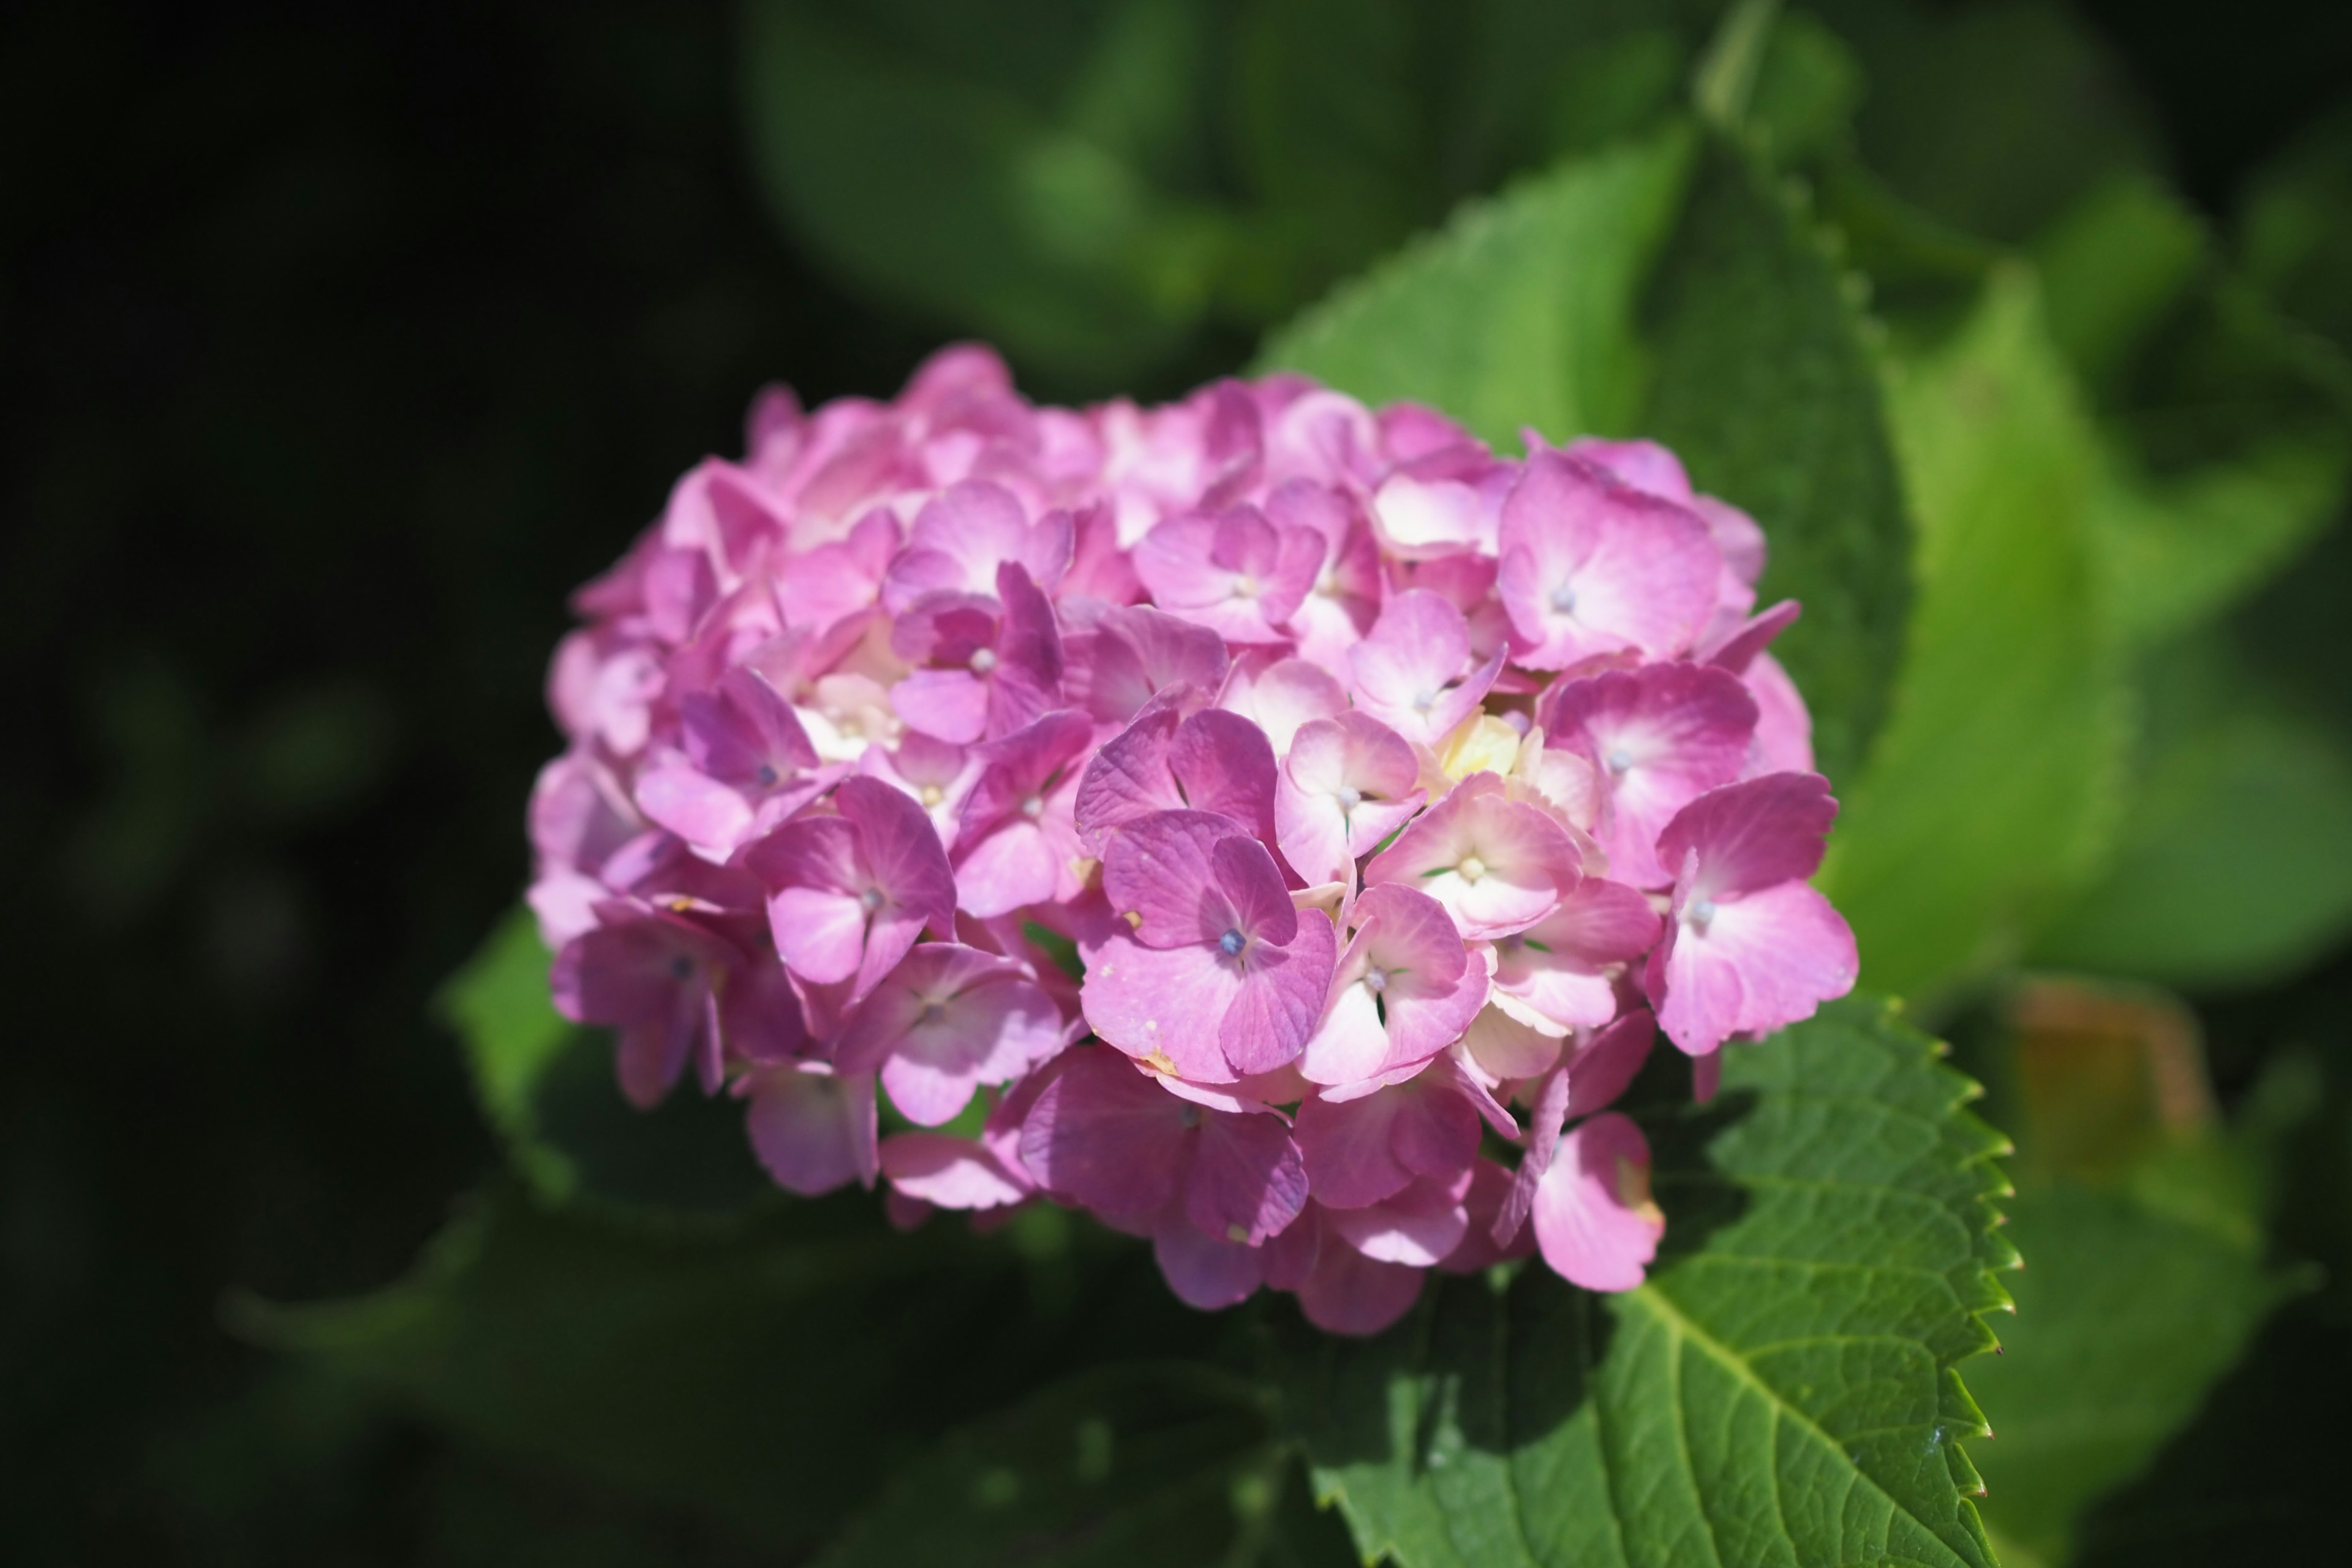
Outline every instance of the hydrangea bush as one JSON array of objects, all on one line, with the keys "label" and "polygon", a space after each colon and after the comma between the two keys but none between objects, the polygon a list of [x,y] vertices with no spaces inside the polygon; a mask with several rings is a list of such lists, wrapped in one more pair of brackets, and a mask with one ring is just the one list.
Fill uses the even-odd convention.
[{"label": "hydrangea bush", "polygon": [[758,1159],[793,1193],[880,1182],[900,1224],[954,1208],[988,1226],[1025,1202],[1061,1202],[1150,1241],[1171,1289],[1202,1309],[1286,1289],[1328,1331],[1375,1332],[1411,1307],[1430,1268],[1465,1272],[1534,1251],[1569,1281],[1601,1291],[1639,1285],[1668,1217],[1652,1199],[1643,1131],[1610,1108],[1664,1034],[1707,1096],[1724,1047],[1804,1018],[1855,980],[1852,932],[1810,882],[1837,806],[1812,760],[1805,702],[1768,647],[1798,606],[1756,605],[1765,535],[1654,443],[1525,437],[1525,458],[1502,458],[1438,412],[1405,404],[1375,410],[1295,374],[1214,384],[1170,406],[1033,407],[991,352],[965,346],[935,356],[895,401],[759,399],[744,459],[698,466],[625,560],[576,595],[584,622],[555,655],[550,700],[571,744],[541,774],[531,806],[537,911],[564,1014],[615,1031],[622,1092],[650,1106],[691,1075],[701,1092],[740,1097]]}]

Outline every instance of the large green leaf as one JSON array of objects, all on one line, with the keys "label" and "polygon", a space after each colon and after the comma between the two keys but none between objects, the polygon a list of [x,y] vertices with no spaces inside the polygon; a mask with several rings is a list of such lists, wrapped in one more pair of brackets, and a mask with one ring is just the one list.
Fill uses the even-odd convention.
[{"label": "large green leaf", "polygon": [[1038,1568],[1133,1568],[1349,1562],[1344,1530],[1300,1506],[1287,1449],[1276,1438],[1267,1402],[1255,1384],[1200,1363],[1147,1363],[1082,1373],[957,1431],[907,1468],[819,1558],[820,1568],[896,1568],[909,1563],[1031,1564]]},{"label": "large green leaf", "polygon": [[1883,719],[1911,597],[1911,538],[1875,365],[1852,287],[1815,235],[1808,214],[1747,154],[1722,139],[1711,141],[1682,221],[1660,269],[1646,312],[1656,372],[1640,428],[1680,453],[1696,484],[1754,514],[1770,543],[1762,598],[1800,598],[1805,614],[1774,646],[1813,708],[1816,753],[1832,778],[1848,779]]},{"label": "large green leaf", "polygon": [[2263,1268],[2257,1243],[2189,1222],[2123,1194],[2058,1182],[2040,1184],[2008,1201],[2009,1234],[2032,1264],[2011,1282],[2019,1316],[2004,1331],[2004,1356],[1972,1372],[1973,1392],[1999,1415],[1999,1437],[1974,1454],[1990,1489],[1982,1510],[2012,1568],[2063,1562],[2078,1511],[2137,1472],[2194,1413],[2206,1390],[2234,1363],[2266,1314],[2294,1285]]},{"label": "large green leaf", "polygon": [[2336,728],[2281,697],[2216,637],[2180,649],[2156,666],[2148,685],[2147,752],[2113,860],[2103,877],[2056,910],[2032,950],[2039,963],[2209,988],[2260,984],[2311,962],[2352,927],[2352,749]]},{"label": "large green leaf", "polygon": [[750,1153],[740,1101],[702,1097],[691,1083],[682,1084],[653,1111],[639,1111],[622,1099],[615,1087],[610,1036],[571,1024],[553,1010],[548,985],[550,960],[530,910],[519,907],[490,934],[474,958],[446,985],[438,1005],[459,1036],[484,1115],[501,1136],[514,1165],[537,1194],[552,1201],[579,1199],[666,1214],[728,1215],[772,1196],[774,1190]]},{"label": "large green leaf", "polygon": [[369,1298],[295,1308],[241,1302],[232,1321],[250,1340],[298,1355],[311,1370],[356,1383],[490,1448],[657,1500],[695,1506],[753,1539],[814,1547],[937,1431],[1001,1405],[1049,1376],[1131,1355],[1139,1342],[1176,1356],[1197,1352],[1216,1322],[1176,1305],[1134,1244],[1072,1228],[1059,1211],[1038,1211],[1010,1234],[979,1238],[943,1220],[910,1236],[887,1230],[867,1194],[797,1204],[727,1229],[624,1226],[579,1209],[548,1211],[510,1192],[484,1201],[441,1238],[410,1279]]},{"label": "large green leaf", "polygon": [[759,0],[745,9],[744,98],[756,162],[785,219],[848,286],[913,308],[950,330],[982,332],[1064,374],[1109,385],[1169,356],[1210,313],[1249,248],[1249,237],[1198,189],[1207,153],[1200,108],[1205,16],[1171,0],[1036,0],[978,8],[908,1],[852,5],[816,0]]},{"label": "large green leaf", "polygon": [[1850,787],[1822,882],[1854,925],[1868,984],[1915,995],[2014,954],[2050,905],[2089,874],[2112,815],[2124,736],[2120,679],[2104,620],[2086,519],[2098,452],[2068,375],[2041,327],[2032,279],[2018,267],[1995,272],[1974,315],[1942,344],[1900,357],[1890,373],[1890,405],[1920,527],[1919,592],[1892,717],[1867,767]]},{"label": "large green leaf", "polygon": [[1290,1407],[1322,1490],[1341,1501],[1366,1557],[1386,1551],[1404,1568],[1487,1568],[1491,1564],[1972,1563],[1992,1561],[1967,1494],[1978,1485],[1958,1441],[1986,1429],[1953,1366],[1994,1342],[1981,1317],[2007,1301],[1991,1271],[2015,1260],[1994,1229],[2000,1139],[1961,1109],[1974,1087],[1935,1059],[1939,1048],[1873,1000],[1851,999],[1754,1047],[1731,1050],[1713,1103],[1689,1105],[1671,1068],[1647,1075],[1633,1101],[1654,1143],[1654,1185],[1669,1218],[1665,1247],[1647,1284],[1623,1295],[1596,1298],[1529,1264],[1509,1279],[1449,1280],[1399,1327],[1370,1342],[1325,1342],[1297,1370]]},{"label": "large green leaf", "polygon": [[1518,431],[1532,426],[1555,441],[1591,431],[1619,433],[1631,428],[1643,381],[1632,316],[1634,299],[1675,211],[1691,161],[1692,136],[1681,129],[1570,163],[1459,211],[1442,232],[1416,243],[1344,288],[1270,339],[1258,359],[1259,368],[1299,370],[1373,404],[1405,399],[1441,407],[1490,442],[1516,444]]},{"label": "large green leaf", "polygon": [[2270,1264],[2266,1218],[2281,1183],[2288,1137],[2309,1121],[2322,1089],[2315,1064],[2299,1055],[2277,1058],[2222,1124],[2207,1089],[2193,1014],[2160,992],[2047,976],[2021,983],[2003,997],[2007,1025],[1974,1033],[1970,1063],[1984,1071],[2006,1121],[2018,1129],[2017,1194],[2002,1206],[2029,1267],[2011,1282],[2019,1315],[2004,1331],[2004,1356],[1971,1371],[1972,1391],[1999,1415],[1999,1439],[1973,1450],[1990,1492],[1980,1509],[2009,1568],[2050,1568],[2069,1559],[2088,1512],[2150,1462],[2238,1358],[2272,1307],[2309,1284],[2305,1272]]}]

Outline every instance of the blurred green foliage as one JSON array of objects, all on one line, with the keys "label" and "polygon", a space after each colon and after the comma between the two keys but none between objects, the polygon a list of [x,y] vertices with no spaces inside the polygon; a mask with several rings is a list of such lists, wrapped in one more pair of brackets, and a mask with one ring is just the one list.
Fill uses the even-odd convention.
[{"label": "blurred green foliage", "polygon": [[[2352,14],[2258,0],[2221,28],[2201,6],[1837,0],[1724,12],[1713,0],[820,2],[687,10],[614,3],[572,16],[397,11],[346,22],[31,7],[0,36],[9,395],[5,610],[33,723],[0,776],[11,866],[50,910],[16,951],[29,1015],[4,1110],[6,1395],[12,1559],[683,1563],[825,1559],[1339,1563],[1350,1551],[1296,1456],[1349,1473],[1359,1540],[1386,1501],[1400,1561],[1483,1560],[1497,1474],[1547,1483],[1583,1421],[1482,1427],[1483,1333],[1591,1317],[1571,1291],[1460,1281],[1374,1346],[1355,1394],[1406,1423],[1391,1450],[1336,1459],[1254,1380],[1297,1326],[1276,1312],[1207,1320],[1173,1306],[1138,1248],[1039,1213],[982,1241],[767,1193],[725,1100],[626,1112],[597,1038],[554,1017],[530,923],[512,915],[439,1003],[466,1042],[472,1092],[424,1005],[521,878],[518,804],[551,737],[534,709],[564,589],[612,558],[696,451],[731,448],[744,394],[780,373],[809,397],[887,390],[939,334],[995,338],[1042,396],[1152,395],[1255,360],[1448,408],[1501,446],[1518,431],[1658,435],[1771,532],[1769,594],[1807,601],[1785,643],[1847,807],[1825,876],[1860,932],[1867,980],[1947,1022],[2018,1147],[2008,1235],[2027,1258],[2002,1356],[1965,1373],[2000,1438],[1958,1449],[1976,1408],[1951,1381],[1916,1500],[1989,1481],[1985,1524],[2013,1564],[2315,1557],[2333,1538],[2336,1410],[2352,1394],[2352,662],[2342,647],[2352,385]],[[1683,1205],[1656,1291],[1673,1298],[1769,1218]],[[1639,1321],[1605,1349],[1599,1404],[1654,1414]],[[1755,1457],[1725,1449],[1726,1490],[1642,1516],[1670,1561]],[[403,1281],[377,1293],[500,1152],[509,1163]],[[2179,986],[2197,1005],[2129,1000],[2051,970]],[[1755,1134],[1738,1121],[1693,1142],[1696,1181]],[[2082,994],[2105,1024],[2053,1029],[2030,1000]]]}]

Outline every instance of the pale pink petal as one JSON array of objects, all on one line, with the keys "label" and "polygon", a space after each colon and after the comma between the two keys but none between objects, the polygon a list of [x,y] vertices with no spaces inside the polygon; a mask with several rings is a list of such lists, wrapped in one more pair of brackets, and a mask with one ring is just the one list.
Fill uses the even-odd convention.
[{"label": "pale pink petal", "polygon": [[928,1132],[904,1132],[881,1140],[878,1166],[895,1191],[940,1207],[961,1210],[987,1209],[1019,1203],[1033,1192],[1024,1176],[982,1145],[971,1140]]},{"label": "pale pink petal", "polygon": [[1608,806],[1598,832],[1615,878],[1639,887],[1656,887],[1673,879],[1675,866],[1663,864],[1655,847],[1658,836],[1675,814],[1700,795],[1738,777],[1759,718],[1756,704],[1739,680],[1722,669],[1674,662],[1566,682],[1548,697],[1541,715],[1550,743],[1570,747],[1591,762],[1608,791]]},{"label": "pale pink petal", "polygon": [[1642,1283],[1665,1223],[1649,1194],[1649,1147],[1636,1124],[1613,1111],[1586,1121],[1564,1138],[1538,1187],[1531,1219],[1545,1262],[1570,1282],[1595,1291],[1630,1290]]},{"label": "pale pink petal", "polygon": [[1113,936],[1088,964],[1081,994],[1085,1017],[1102,1040],[1132,1057],[1163,1058],[1181,1077],[1206,1083],[1229,1083],[1237,1076],[1220,1045],[1226,1015],[1244,988],[1244,973],[1213,949],[1194,945],[1161,949],[1149,948],[1125,936]]},{"label": "pale pink petal", "polygon": [[1852,930],[1825,898],[1805,882],[1790,882],[1677,908],[1677,921],[1650,961],[1644,983],[1657,1010],[1659,1025],[1680,1049],[1694,1056],[1706,1056],[1735,1034],[1766,1033],[1812,1016],[1819,1004],[1851,991],[1859,969]]}]

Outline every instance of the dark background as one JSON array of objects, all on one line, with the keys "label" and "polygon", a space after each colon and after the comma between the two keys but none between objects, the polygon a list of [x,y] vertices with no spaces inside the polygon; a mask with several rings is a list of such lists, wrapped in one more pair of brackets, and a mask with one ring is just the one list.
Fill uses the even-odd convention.
[{"label": "dark background", "polygon": [[[521,1542],[581,1562],[625,1539],[701,1562],[730,1555],[687,1521],[644,1515],[503,1468],[395,1422],[354,1436],[335,1411],[268,1415],[268,1363],[218,1326],[226,1289],[303,1300],[364,1289],[394,1278],[497,1159],[428,998],[516,895],[526,870],[520,805],[555,739],[539,694],[568,590],[614,557],[698,455],[735,450],[742,409],[761,381],[787,378],[805,399],[893,390],[933,335],[849,300],[812,273],[756,200],[738,130],[726,5],[430,5],[363,7],[13,5],[0,29],[0,682],[10,713],[0,751],[8,1039],[0,1056],[0,1549],[12,1562],[487,1561]],[[2272,0],[2215,7],[2109,0],[2085,8],[2140,75],[2188,194],[2222,217],[2246,172],[2352,86],[2352,8]],[[2200,999],[2225,1093],[2280,1039],[2342,1037],[2352,973],[2343,958],[2260,996]],[[2290,1313],[2222,1394],[2264,1418],[2352,1403],[2342,1347]],[[2186,1484],[2215,1484],[2192,1446],[2167,1459]],[[2309,1457],[2323,1486],[2336,1438]]]}]

